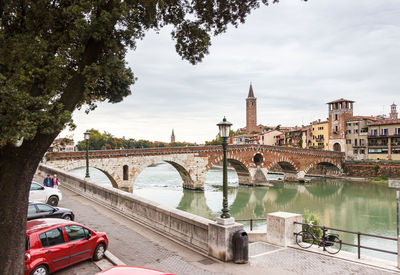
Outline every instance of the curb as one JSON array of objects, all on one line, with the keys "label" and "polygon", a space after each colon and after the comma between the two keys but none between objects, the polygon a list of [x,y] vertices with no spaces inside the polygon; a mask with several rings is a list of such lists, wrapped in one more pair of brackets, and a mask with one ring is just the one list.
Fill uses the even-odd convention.
[{"label": "curb", "polygon": [[110,250],[107,250],[104,255],[113,265],[127,265],[123,262],[109,251]]}]

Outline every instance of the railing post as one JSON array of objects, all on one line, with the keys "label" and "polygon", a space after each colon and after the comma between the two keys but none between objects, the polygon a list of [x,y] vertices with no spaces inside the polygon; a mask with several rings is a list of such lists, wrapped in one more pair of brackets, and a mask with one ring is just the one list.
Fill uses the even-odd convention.
[{"label": "railing post", "polygon": [[254,230],[253,229],[253,219],[250,219],[250,231]]},{"label": "railing post", "polygon": [[[326,240],[326,231],[327,231],[324,225],[322,229],[323,230],[323,234],[322,239],[324,243]],[[323,251],[326,251],[325,245],[323,245]]]},{"label": "railing post", "polygon": [[360,232],[357,233],[358,247],[358,259],[360,259],[360,249],[361,251],[360,244]]}]

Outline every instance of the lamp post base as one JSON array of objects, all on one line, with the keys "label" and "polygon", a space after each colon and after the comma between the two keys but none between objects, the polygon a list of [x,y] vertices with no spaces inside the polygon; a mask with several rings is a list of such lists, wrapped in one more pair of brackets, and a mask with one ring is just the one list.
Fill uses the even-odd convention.
[{"label": "lamp post base", "polygon": [[220,225],[230,225],[235,223],[235,219],[232,217],[228,218],[224,218],[218,217],[216,219],[216,223]]}]

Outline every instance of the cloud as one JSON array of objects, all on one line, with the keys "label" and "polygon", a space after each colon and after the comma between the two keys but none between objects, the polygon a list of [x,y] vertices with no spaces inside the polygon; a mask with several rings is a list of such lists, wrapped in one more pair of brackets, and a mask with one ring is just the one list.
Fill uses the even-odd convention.
[{"label": "cloud", "polygon": [[245,126],[245,101],[251,81],[258,103],[258,123],[269,125],[301,125],[317,119],[326,119],[328,112],[326,102],[342,97],[356,100],[355,113],[362,115],[381,114],[394,101],[400,104],[398,93],[400,89],[398,78],[400,74],[400,2],[396,0],[375,1],[369,0],[338,1],[324,0],[303,2],[286,0],[279,3],[253,11],[245,23],[237,28],[230,27],[226,34],[213,38],[210,53],[201,64],[194,66],[183,60],[175,53],[174,43],[170,37],[170,28],[163,29],[160,33],[150,32],[145,39],[139,42],[135,52],[129,52],[127,59],[139,81],[132,87],[132,95],[119,104],[100,104],[98,109],[88,115],[78,112],[73,116],[78,126],[76,133],[78,140],[86,128],[94,128],[110,132],[116,136],[168,141],[173,127],[178,141],[189,141],[202,143],[215,137],[217,130],[216,124],[225,115],[235,129]]}]

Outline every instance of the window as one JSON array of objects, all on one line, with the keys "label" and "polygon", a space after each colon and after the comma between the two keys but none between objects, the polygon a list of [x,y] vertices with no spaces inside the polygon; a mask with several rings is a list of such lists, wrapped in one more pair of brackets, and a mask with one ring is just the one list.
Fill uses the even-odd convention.
[{"label": "window", "polygon": [[335,120],[338,120],[338,116],[339,115],[335,114]]},{"label": "window", "polygon": [[354,134],[358,134],[358,129],[354,129]]},{"label": "window", "polygon": [[128,165],[124,165],[123,168],[123,180],[129,180],[129,169]]},{"label": "window", "polygon": [[55,210],[55,209],[48,205],[42,204],[37,204],[37,207],[39,211],[39,213],[48,212],[54,212]]},{"label": "window", "polygon": [[356,122],[352,125],[357,126],[358,126],[358,124],[360,123]]},{"label": "window", "polygon": [[358,146],[358,140],[356,139],[354,139],[354,146]]},{"label": "window", "polygon": [[335,126],[335,131],[338,132],[338,126]]},{"label": "window", "polygon": [[354,151],[353,149],[353,154],[358,154],[358,150],[356,148]]},{"label": "window", "polygon": [[348,123],[345,125],[350,126],[351,126],[351,123]]},{"label": "window", "polygon": [[346,134],[351,134],[351,130],[346,130]]},{"label": "window", "polygon": [[44,188],[38,184],[37,183],[33,183],[32,181],[30,189],[31,191],[34,190],[43,190]]},{"label": "window", "polygon": [[377,136],[377,129],[371,129],[371,136]]},{"label": "window", "polygon": [[388,135],[388,130],[386,127],[385,129],[381,129],[381,135],[385,135],[384,136]]},{"label": "window", "polygon": [[28,215],[31,214],[35,214],[36,213],[36,209],[34,205],[29,205],[28,208]]},{"label": "window", "polygon": [[39,236],[42,246],[43,247],[48,247],[64,243],[65,241],[62,233],[62,229],[61,228],[58,228],[51,230],[41,234]]},{"label": "window", "polygon": [[365,139],[360,139],[360,146],[365,146]]},{"label": "window", "polygon": [[73,241],[86,238],[89,234],[89,231],[81,226],[77,225],[70,225],[64,227],[67,234],[68,238],[69,241]]},{"label": "window", "polygon": [[351,144],[351,140],[349,139],[347,139],[346,142],[346,144]]},{"label": "window", "polygon": [[400,128],[395,128],[395,135],[400,135]]},{"label": "window", "polygon": [[361,151],[360,149],[360,154],[365,154],[365,150],[363,148]]}]

